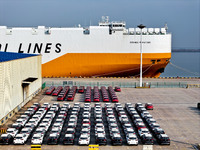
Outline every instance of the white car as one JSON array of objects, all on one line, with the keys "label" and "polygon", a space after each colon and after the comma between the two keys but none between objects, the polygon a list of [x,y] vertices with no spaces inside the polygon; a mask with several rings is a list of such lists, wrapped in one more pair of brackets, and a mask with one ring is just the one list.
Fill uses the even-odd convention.
[{"label": "white car", "polygon": [[90,141],[90,136],[87,135],[89,134],[81,134],[79,138],[79,142],[78,140],[79,145],[89,145]]},{"label": "white car", "polygon": [[25,134],[27,138],[29,137],[32,131],[32,129],[30,128],[23,128],[20,133],[23,134]]},{"label": "white car", "polygon": [[14,139],[13,142],[13,144],[25,144],[26,140],[27,140],[27,136],[24,134],[17,134]]},{"label": "white car", "polygon": [[53,116],[51,115],[47,115],[49,114],[45,115],[45,117],[43,119],[53,120]]},{"label": "white car", "polygon": [[128,128],[124,130],[125,134],[131,134],[129,133],[135,134],[135,133],[134,129],[130,128]]},{"label": "white car", "polygon": [[53,129],[52,127],[50,134],[57,134],[59,136],[61,132],[60,128],[58,128],[54,127]]},{"label": "white car", "polygon": [[78,117],[75,115],[70,115],[69,119],[76,119],[76,121]]},{"label": "white car", "polygon": [[90,112],[83,112],[82,116],[87,115],[90,117]]},{"label": "white car", "polygon": [[58,123],[54,123],[52,127],[52,128],[56,127],[54,128],[60,128],[58,129],[62,130],[63,124]]},{"label": "white car", "polygon": [[108,115],[107,118],[107,120],[111,119],[115,119],[115,116],[113,115]]},{"label": "white car", "polygon": [[41,118],[45,115],[45,111],[42,112],[38,111],[34,114],[37,116],[40,116]]},{"label": "white car", "polygon": [[42,128],[40,127],[35,130],[35,134],[38,134],[45,135],[46,131],[45,128]]},{"label": "white car", "polygon": [[40,123],[38,127],[40,128],[44,128],[46,132],[49,128],[48,124],[44,123]]},{"label": "white car", "polygon": [[99,129],[97,128],[102,128],[104,131],[104,125],[101,123],[97,123],[95,126],[95,130]]},{"label": "white car", "polygon": [[128,119],[127,115],[121,115],[119,118],[120,122],[121,121],[124,119]]},{"label": "white car", "polygon": [[31,128],[33,130],[35,127],[35,125],[31,123],[26,123],[24,127],[27,128]]},{"label": "white car", "polygon": [[82,130],[84,128],[88,128],[90,131],[90,125],[88,124],[82,124]]},{"label": "white car", "polygon": [[47,112],[46,116],[47,115],[51,115],[54,119],[55,115],[55,112],[51,112],[53,111],[49,112],[51,111]]},{"label": "white car", "polygon": [[108,130],[110,131],[110,135],[112,138],[114,134],[119,134],[120,136],[120,132],[119,129],[115,128],[110,129],[112,130]]},{"label": "white car", "polygon": [[143,134],[150,134],[149,130],[146,128],[142,128],[138,130],[138,133],[141,138]]},{"label": "white car", "polygon": [[97,128],[95,131],[95,136],[97,136],[97,134],[101,134],[105,135],[105,130],[101,128]]},{"label": "white car", "polygon": [[113,123],[109,124],[109,130],[113,129],[114,128],[118,129],[118,127],[117,123]]},{"label": "white car", "polygon": [[41,123],[49,124],[47,125],[50,126],[52,121],[52,120],[47,119],[43,119]]},{"label": "white car", "polygon": [[88,134],[89,137],[90,135],[90,130],[87,128],[83,128],[80,133],[83,134]]},{"label": "white car", "polygon": [[77,119],[69,119],[68,124],[70,123],[74,123],[76,127],[77,123]]},{"label": "white car", "polygon": [[31,119],[34,119],[40,121],[42,117],[42,116],[37,115],[33,115]]},{"label": "white car", "polygon": [[36,133],[37,134],[34,134],[31,140],[31,143],[34,144],[42,144],[44,135]]},{"label": "white car", "polygon": [[28,115],[21,115],[20,118],[24,120],[28,121],[29,117]]},{"label": "white car", "polygon": [[9,134],[13,137],[15,137],[17,135],[18,131],[17,129],[13,128],[8,128],[7,130],[7,134]]},{"label": "white car", "polygon": [[134,122],[134,124],[141,123],[143,123],[143,120],[141,119],[135,119]]},{"label": "white car", "polygon": [[18,118],[20,119],[17,119],[15,123],[20,124],[23,126],[26,124],[27,120],[22,119]]},{"label": "white car", "polygon": [[148,115],[150,115],[148,111],[143,111],[141,114],[142,119],[143,118]]},{"label": "white car", "polygon": [[28,123],[30,123],[34,125],[35,126],[37,126],[39,122],[39,121],[34,119],[30,119]]},{"label": "white car", "polygon": [[126,136],[126,140],[128,145],[138,145],[138,140],[135,134],[127,134]]}]

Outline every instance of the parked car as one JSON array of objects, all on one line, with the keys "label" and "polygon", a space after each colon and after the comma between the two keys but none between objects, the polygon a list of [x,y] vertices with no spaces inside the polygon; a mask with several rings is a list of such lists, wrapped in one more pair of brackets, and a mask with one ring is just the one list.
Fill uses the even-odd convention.
[{"label": "parked car", "polygon": [[81,134],[79,138],[78,144],[81,145],[89,145],[90,141],[90,136],[87,135],[89,134]]},{"label": "parked car", "polygon": [[105,134],[97,134],[96,137],[96,143],[99,145],[106,145],[107,144],[107,140],[105,136]]},{"label": "parked car", "polygon": [[116,92],[121,92],[121,88],[118,86],[116,86],[115,89]]},{"label": "parked car", "polygon": [[9,134],[2,134],[0,138],[0,143],[3,144],[11,144],[13,141],[13,136],[12,136]]},{"label": "parked car", "polygon": [[42,144],[44,135],[37,133],[35,134],[34,134],[31,140],[31,144]]},{"label": "parked car", "polygon": [[154,142],[153,138],[151,134],[143,134],[141,138],[142,143],[144,144],[153,145],[154,143]]},{"label": "parked car", "polygon": [[152,103],[146,103],[145,106],[146,109],[149,110],[153,110],[153,108],[154,108]]},{"label": "parked car", "polygon": [[27,136],[24,134],[17,134],[15,138],[14,139],[13,144],[25,144],[26,140],[27,140]]},{"label": "parked car", "polygon": [[115,134],[113,135],[111,141],[112,139],[112,144],[115,145],[122,145],[122,136],[121,138],[120,134]]},{"label": "parked car", "polygon": [[170,137],[169,139],[168,135],[164,134],[160,134],[160,136],[159,134],[157,140],[159,144],[164,145],[170,145]]},{"label": "parked car", "polygon": [[54,133],[52,134],[50,134],[47,141],[47,144],[58,144],[58,141],[59,135]]},{"label": "parked car", "polygon": [[6,132],[8,134],[9,134],[13,137],[17,136],[16,135],[19,131],[17,129],[13,128],[8,128]]},{"label": "parked car", "polygon": [[153,133],[154,135],[157,139],[160,134],[165,134],[164,130],[161,128],[155,128],[153,131]]},{"label": "parked car", "polygon": [[65,145],[74,144],[74,134],[65,134],[65,136],[63,140],[63,144]]},{"label": "parked car", "polygon": [[135,134],[126,134],[126,140],[128,145],[138,145],[138,140]]}]

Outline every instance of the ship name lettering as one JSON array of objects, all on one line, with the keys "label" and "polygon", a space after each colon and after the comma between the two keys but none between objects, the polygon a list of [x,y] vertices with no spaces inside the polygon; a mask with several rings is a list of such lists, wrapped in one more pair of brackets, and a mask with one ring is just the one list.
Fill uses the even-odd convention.
[{"label": "ship name lettering", "polygon": [[[62,47],[61,43],[56,43],[54,47],[53,49],[53,45],[52,43],[45,43],[47,44],[41,43],[36,43],[34,44],[30,43],[29,42],[28,47],[23,46],[22,43],[19,44],[18,53],[34,53],[39,54],[43,52],[46,53],[51,53],[52,50],[55,49],[53,50],[57,53],[60,53],[61,51],[61,45]],[[6,52],[8,45],[7,43],[5,46],[5,47],[4,51]],[[2,46],[3,47],[0,43],[0,51]]]},{"label": "ship name lettering", "polygon": [[[131,44],[138,44],[142,42],[139,41],[130,41]],[[143,44],[150,44],[152,42],[150,41],[142,41]]]}]

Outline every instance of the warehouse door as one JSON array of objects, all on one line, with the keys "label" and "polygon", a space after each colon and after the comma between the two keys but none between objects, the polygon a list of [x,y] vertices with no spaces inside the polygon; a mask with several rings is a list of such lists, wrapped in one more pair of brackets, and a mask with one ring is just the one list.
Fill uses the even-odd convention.
[{"label": "warehouse door", "polygon": [[22,84],[23,92],[23,101],[24,101],[28,98],[29,90],[29,84],[28,83],[24,83]]}]

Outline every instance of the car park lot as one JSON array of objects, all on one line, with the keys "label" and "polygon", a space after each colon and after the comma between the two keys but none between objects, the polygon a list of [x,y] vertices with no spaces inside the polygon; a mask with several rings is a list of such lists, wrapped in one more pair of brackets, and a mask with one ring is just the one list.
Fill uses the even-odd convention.
[{"label": "car park lot", "polygon": [[[199,127],[200,125],[199,110],[196,109],[196,104],[199,99],[199,89],[130,89],[126,89],[122,88],[122,92],[116,93],[124,109],[124,103],[130,102],[134,105],[135,103],[140,102],[144,105],[145,103],[149,102],[154,105],[154,110],[148,110],[153,117],[159,124],[164,130],[171,140],[171,146],[161,146],[155,141],[153,148],[156,149],[188,149],[193,148],[193,144],[199,143],[200,135],[200,131]],[[79,149],[87,149],[88,147],[78,145],[78,138],[80,135],[81,128],[81,124],[83,120],[83,116],[80,114],[83,112],[84,102],[84,94],[77,93],[75,98],[73,102],[69,102],[71,106],[78,102],[80,103],[81,107],[78,119],[76,135],[75,141],[75,145],[72,146],[68,145],[63,145],[60,143],[57,145],[45,145],[48,139],[44,137],[44,143],[42,146],[43,149],[48,149],[57,148],[62,149],[66,148]],[[123,141],[122,146],[112,146],[111,139],[107,133],[109,133],[106,117],[105,111],[102,112],[103,118],[103,122],[105,126],[107,142],[107,146],[103,146],[103,149],[132,149],[132,146],[127,146],[125,136],[122,125],[121,125],[117,116],[117,112],[114,110],[115,117],[117,117],[118,124]],[[42,104],[47,102],[52,104],[56,102],[56,97],[39,94],[33,101],[29,103],[24,107],[32,106],[33,102],[37,101]],[[95,102],[91,102],[91,118],[90,116],[91,126],[90,143],[93,144],[95,143],[95,121],[94,106]],[[19,145],[6,145],[0,146],[0,150],[4,147],[9,147],[9,149],[27,149],[27,145],[29,148],[31,139],[30,136],[27,144],[21,146]],[[134,149],[142,149],[143,145],[139,140],[139,145],[134,147]],[[19,114],[12,119],[12,122],[16,121],[19,117]],[[100,97],[101,101],[102,108],[106,102],[102,102],[102,97]],[[64,123],[63,129],[65,130],[67,127],[67,123]],[[7,123],[8,127],[11,124],[11,120]],[[62,132],[60,137],[64,137],[64,133]],[[68,101],[59,102],[59,104],[62,104]],[[115,104],[110,102],[113,108]],[[49,135],[50,131],[46,134]],[[54,116],[58,118],[58,115]],[[22,110],[20,113],[22,114]]]}]

